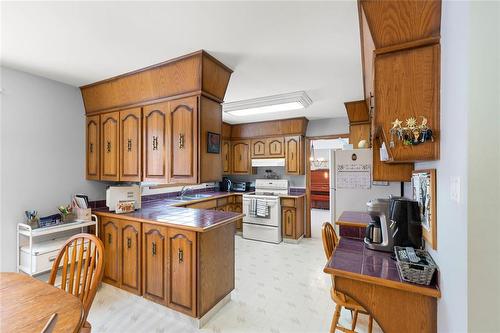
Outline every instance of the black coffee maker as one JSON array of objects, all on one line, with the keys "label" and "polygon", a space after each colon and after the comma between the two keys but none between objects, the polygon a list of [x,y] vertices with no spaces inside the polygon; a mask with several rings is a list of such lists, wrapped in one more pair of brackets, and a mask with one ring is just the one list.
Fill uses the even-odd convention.
[{"label": "black coffee maker", "polygon": [[423,247],[422,233],[421,218],[419,206],[417,201],[411,200],[404,198],[391,198],[389,218],[392,223],[395,223],[396,228],[395,228],[392,236],[394,241],[394,246],[413,247],[418,249]]}]

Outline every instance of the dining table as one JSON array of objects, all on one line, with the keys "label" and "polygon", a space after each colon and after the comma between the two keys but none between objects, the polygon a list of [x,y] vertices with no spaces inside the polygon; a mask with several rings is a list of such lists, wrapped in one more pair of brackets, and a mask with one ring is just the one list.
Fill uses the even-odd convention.
[{"label": "dining table", "polygon": [[[82,303],[79,298],[62,290],[28,275],[21,273],[2,272],[0,275],[0,332],[24,332],[28,333],[33,332],[39,333],[43,331],[46,326],[50,326],[50,332],[57,333],[79,332],[81,326],[83,322],[84,310]],[[49,321],[53,316],[54,318],[51,325],[47,325]]]}]

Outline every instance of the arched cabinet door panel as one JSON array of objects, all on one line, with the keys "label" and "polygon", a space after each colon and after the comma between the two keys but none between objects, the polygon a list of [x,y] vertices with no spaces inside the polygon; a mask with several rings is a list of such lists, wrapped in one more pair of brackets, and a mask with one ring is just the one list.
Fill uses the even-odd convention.
[{"label": "arched cabinet door panel", "polygon": [[167,262],[168,254],[166,245],[167,233],[167,228],[159,226],[144,223],[143,226],[143,283],[143,287],[144,297],[145,297],[158,303],[167,304]]},{"label": "arched cabinet door panel", "polygon": [[86,179],[93,180],[99,180],[100,178],[99,150],[100,146],[99,142],[100,136],[100,115],[94,116],[88,116],[86,120]]},{"label": "arched cabinet door panel", "polygon": [[169,268],[168,273],[168,279],[170,282],[168,302],[168,306],[185,313],[196,316],[196,233],[191,231],[169,228],[168,233]]},{"label": "arched cabinet door panel", "polygon": [[121,230],[122,238],[121,236],[122,244],[121,242],[122,265],[121,284],[122,288],[139,295],[141,294],[141,232],[140,234],[141,226],[140,222],[135,222],[123,220]]},{"label": "arched cabinet door panel", "polygon": [[240,141],[233,141],[231,146],[232,164],[232,173],[237,174],[249,174],[251,169],[250,162],[250,144],[249,140],[242,140]]},{"label": "arched cabinet door panel", "polygon": [[188,97],[169,102],[168,137],[169,163],[169,183],[197,183],[197,170],[198,156],[197,152],[198,144],[198,97]]},{"label": "arched cabinet door panel", "polygon": [[222,158],[222,169],[224,174],[230,174],[231,172],[231,145],[230,141],[224,140],[222,142],[221,154],[222,152],[221,160]]},{"label": "arched cabinet door panel", "polygon": [[268,138],[266,141],[266,146],[268,150],[268,155],[273,158],[284,157],[285,153],[284,144],[284,138],[282,137],[278,137],[274,138]]},{"label": "arched cabinet door panel", "polygon": [[266,147],[266,140],[264,139],[256,139],[251,141],[251,152],[252,158],[262,158],[267,156]]},{"label": "arched cabinet door panel", "polygon": [[141,152],[142,148],[141,141],[141,123],[142,117],[140,108],[131,109],[120,111],[120,181],[134,181],[138,182],[141,181]]},{"label": "arched cabinet door panel", "polygon": [[120,260],[120,231],[119,222],[105,217],[102,222],[102,228],[101,239],[103,243],[105,251],[105,261],[103,280],[108,283],[118,287],[120,286],[120,267],[121,269]]},{"label": "arched cabinet door panel", "polygon": [[101,142],[100,149],[101,157],[100,161],[101,167],[101,180],[114,181],[119,181],[119,128],[119,112],[114,112],[110,113],[107,113],[100,116],[101,130]]},{"label": "arched cabinet door panel", "polygon": [[167,183],[166,144],[168,102],[145,106],[143,110],[143,177],[144,181],[151,181],[163,183]]}]

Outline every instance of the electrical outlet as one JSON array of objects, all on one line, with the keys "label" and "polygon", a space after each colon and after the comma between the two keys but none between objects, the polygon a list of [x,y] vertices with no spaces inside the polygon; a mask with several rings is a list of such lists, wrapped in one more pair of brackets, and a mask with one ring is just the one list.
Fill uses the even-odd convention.
[{"label": "electrical outlet", "polygon": [[457,202],[455,203],[460,203],[460,177],[452,177],[454,176],[450,177],[450,198],[451,200]]}]

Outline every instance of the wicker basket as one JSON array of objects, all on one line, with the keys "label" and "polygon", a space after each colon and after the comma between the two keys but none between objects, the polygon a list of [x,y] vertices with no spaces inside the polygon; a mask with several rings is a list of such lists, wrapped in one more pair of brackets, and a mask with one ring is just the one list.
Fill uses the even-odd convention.
[{"label": "wicker basket", "polygon": [[394,248],[395,256],[397,260],[397,265],[401,278],[405,281],[422,285],[429,285],[435,272],[438,268],[434,261],[428,252],[424,250],[415,249],[416,255],[421,259],[419,263],[414,263],[410,261],[406,255],[406,251],[404,247],[395,246]]}]

